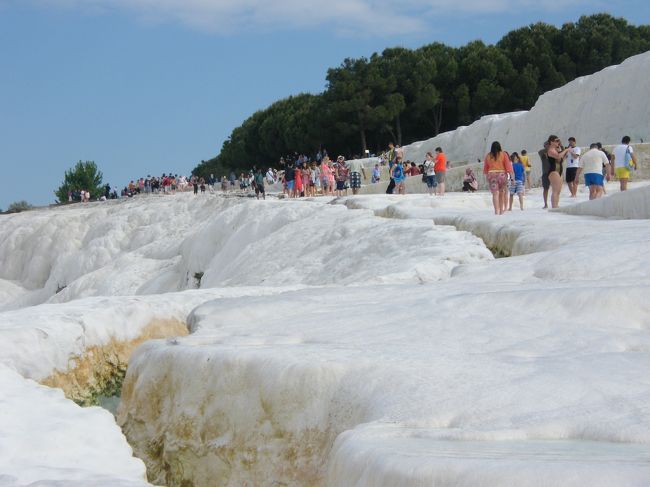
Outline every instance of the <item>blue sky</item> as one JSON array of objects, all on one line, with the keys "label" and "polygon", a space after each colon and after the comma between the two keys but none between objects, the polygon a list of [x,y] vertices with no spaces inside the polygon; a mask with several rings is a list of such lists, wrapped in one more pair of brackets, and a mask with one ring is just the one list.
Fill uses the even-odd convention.
[{"label": "blue sky", "polygon": [[0,0],[0,165],[4,172],[0,189],[0,209],[20,199],[38,205],[54,202],[53,192],[63,180],[64,171],[80,160],[94,160],[104,175],[104,181],[120,188],[136,177],[171,172],[188,174],[200,161],[215,156],[232,129],[257,110],[294,93],[323,91],[327,68],[339,65],[344,58],[366,56],[392,46],[416,47],[435,41],[457,46],[479,38],[490,44],[512,29],[542,20],[559,26],[584,14],[607,12],[636,24],[650,24],[650,8],[645,0],[598,1],[520,0],[323,0],[305,1],[231,0]]}]

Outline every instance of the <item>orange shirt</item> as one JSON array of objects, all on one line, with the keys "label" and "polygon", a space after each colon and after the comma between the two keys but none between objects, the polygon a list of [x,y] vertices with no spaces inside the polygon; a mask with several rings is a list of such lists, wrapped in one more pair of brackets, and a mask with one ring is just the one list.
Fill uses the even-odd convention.
[{"label": "orange shirt", "polygon": [[434,169],[435,172],[442,172],[446,171],[446,162],[447,162],[445,154],[441,152],[436,155]]},{"label": "orange shirt", "polygon": [[489,172],[506,172],[511,173],[513,172],[512,163],[510,159],[506,153],[502,151],[495,161],[491,153],[487,154],[484,161],[484,167],[483,171],[486,175]]}]

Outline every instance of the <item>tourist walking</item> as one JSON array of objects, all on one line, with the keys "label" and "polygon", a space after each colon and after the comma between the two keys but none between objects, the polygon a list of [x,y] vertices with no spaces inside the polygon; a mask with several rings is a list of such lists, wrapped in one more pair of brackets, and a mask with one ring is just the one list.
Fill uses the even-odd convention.
[{"label": "tourist walking", "polygon": [[[589,200],[600,198],[603,194],[604,190],[604,182],[605,178],[609,181],[611,169],[607,156],[603,151],[599,150],[597,143],[592,143],[589,150],[580,158],[578,176],[584,171],[585,184],[589,189]],[[606,176],[603,178],[602,167],[606,167]]]},{"label": "tourist walking", "polygon": [[406,194],[405,183],[406,173],[402,161],[402,157],[398,156],[396,159],[396,162],[391,169],[391,176],[395,183],[395,189],[398,194]]},{"label": "tourist walking", "polygon": [[532,165],[529,157],[526,150],[522,148],[520,158],[525,170],[526,182],[525,189],[530,190],[532,186],[531,185],[531,177]]},{"label": "tourist walking", "polygon": [[515,151],[510,157],[513,169],[514,177],[510,182],[509,211],[512,211],[513,206],[514,196],[517,195],[519,200],[520,209],[524,211],[525,177],[526,179],[525,168],[519,156]]},{"label": "tourist walking", "polygon": [[435,150],[436,154],[435,159],[435,164],[434,168],[437,182],[437,187],[436,191],[439,196],[444,196],[445,192],[445,184],[447,165],[447,159],[441,147],[437,147]]},{"label": "tourist walking", "polygon": [[367,179],[366,173],[362,163],[357,158],[349,162],[348,167],[350,175],[350,186],[352,189],[354,195],[357,195],[361,186],[362,178],[363,174],[363,180]]},{"label": "tourist walking", "polygon": [[499,215],[503,214],[507,204],[507,189],[508,173],[514,180],[514,175],[511,161],[507,154],[503,151],[499,142],[495,140],[491,145],[490,153],[485,155],[483,173],[485,174],[489,188],[492,194],[492,198],[495,214]]},{"label": "tourist walking", "polygon": [[423,165],[424,176],[425,176],[428,193],[431,197],[434,194],[437,183],[434,166],[435,166],[435,162],[433,154],[429,151],[427,152],[425,157],[425,161]]},{"label": "tourist walking", "polygon": [[336,186],[336,193],[338,197],[343,196],[343,192],[345,192],[345,196],[347,196],[347,189],[346,185],[349,174],[349,170],[346,164],[344,157],[340,155],[337,158],[337,163],[335,172]]},{"label": "tourist walking", "polygon": [[636,170],[637,166],[637,158],[630,144],[631,138],[626,135],[621,139],[621,144],[616,146],[614,149],[612,157],[612,162],[615,169],[615,173],[620,182],[620,191],[626,191],[631,169],[632,170]]}]

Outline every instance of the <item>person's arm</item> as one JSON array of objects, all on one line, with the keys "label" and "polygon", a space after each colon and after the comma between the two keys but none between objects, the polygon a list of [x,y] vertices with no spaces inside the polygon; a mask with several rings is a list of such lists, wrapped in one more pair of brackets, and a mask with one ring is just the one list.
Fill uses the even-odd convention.
[{"label": "person's arm", "polygon": [[504,167],[506,172],[510,175],[511,181],[515,181],[515,177],[514,170],[512,162],[508,156],[505,152],[502,152],[503,164]]},{"label": "person's arm", "polygon": [[361,169],[364,181],[365,179],[366,181],[367,177],[365,170],[365,167],[362,166]]},{"label": "person's arm", "polygon": [[559,152],[553,147],[549,147],[548,151],[546,152],[552,157],[558,159],[563,159],[567,153],[570,149],[570,147],[563,150],[563,151]]}]

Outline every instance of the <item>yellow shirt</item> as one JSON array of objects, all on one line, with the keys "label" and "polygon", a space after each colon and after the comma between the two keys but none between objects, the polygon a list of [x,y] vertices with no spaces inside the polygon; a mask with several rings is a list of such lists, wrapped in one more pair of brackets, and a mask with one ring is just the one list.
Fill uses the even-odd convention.
[{"label": "yellow shirt", "polygon": [[532,166],[531,166],[528,155],[523,155],[519,157],[521,161],[524,166],[526,172],[532,171],[531,170]]}]

